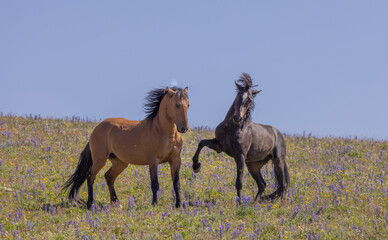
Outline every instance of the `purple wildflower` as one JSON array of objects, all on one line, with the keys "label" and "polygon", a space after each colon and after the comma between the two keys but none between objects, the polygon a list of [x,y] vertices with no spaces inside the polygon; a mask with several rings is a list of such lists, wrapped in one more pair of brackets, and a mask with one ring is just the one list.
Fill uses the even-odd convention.
[{"label": "purple wildflower", "polygon": [[250,204],[251,200],[251,197],[249,196],[245,197],[244,193],[242,196],[243,204],[246,205]]},{"label": "purple wildflower", "polygon": [[233,230],[232,234],[234,238],[237,238],[241,233],[241,231],[237,229]]},{"label": "purple wildflower", "polygon": [[182,240],[183,238],[182,234],[176,233],[174,236],[174,240]]},{"label": "purple wildflower", "polygon": [[134,209],[135,205],[135,202],[133,198],[129,196],[128,199],[129,205],[129,209],[132,209],[130,210]]},{"label": "purple wildflower", "polygon": [[201,221],[203,226],[204,229],[207,225],[209,219],[207,218],[205,218],[205,219]]},{"label": "purple wildflower", "polygon": [[298,214],[300,210],[301,206],[302,205],[298,205],[298,206],[295,210],[293,214],[292,219],[296,218],[296,217]]}]

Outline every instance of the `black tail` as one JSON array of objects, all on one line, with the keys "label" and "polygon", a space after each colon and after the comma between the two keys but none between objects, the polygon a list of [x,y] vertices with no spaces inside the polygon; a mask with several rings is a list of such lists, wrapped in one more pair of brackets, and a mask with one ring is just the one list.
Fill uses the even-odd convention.
[{"label": "black tail", "polygon": [[282,200],[285,195],[286,191],[290,184],[290,180],[289,175],[288,168],[285,160],[286,156],[286,145],[283,137],[280,132],[276,129],[274,132],[275,132],[276,140],[276,147],[274,148],[272,161],[275,173],[275,175],[277,182],[277,189],[271,194],[267,196],[270,199],[274,199],[281,196]]},{"label": "black tail", "polygon": [[285,180],[286,186],[285,186],[286,188],[289,187],[290,183],[289,173],[288,168],[286,162],[284,162],[284,170]]},{"label": "black tail", "polygon": [[68,199],[71,201],[79,201],[78,193],[80,188],[87,178],[91,171],[91,168],[93,163],[90,150],[89,144],[88,142],[84,149],[80,155],[80,158],[77,167],[75,171],[66,182],[63,187],[62,190],[66,191],[70,188]]}]

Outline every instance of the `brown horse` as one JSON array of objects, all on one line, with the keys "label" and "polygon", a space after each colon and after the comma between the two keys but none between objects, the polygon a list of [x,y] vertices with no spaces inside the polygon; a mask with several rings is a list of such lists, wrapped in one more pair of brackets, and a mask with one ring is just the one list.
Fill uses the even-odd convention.
[{"label": "brown horse", "polygon": [[108,158],[112,164],[110,169],[105,173],[105,177],[110,193],[110,198],[112,203],[118,201],[114,186],[115,179],[129,164],[142,165],[149,165],[149,169],[151,180],[151,186],[153,194],[152,204],[157,204],[157,193],[159,186],[157,173],[159,164],[169,162],[171,170],[171,175],[176,196],[176,207],[180,207],[180,193],[179,174],[181,163],[182,140],[180,134],[188,131],[188,125],[187,112],[189,105],[188,94],[187,96],[188,88],[183,89],[179,88],[170,88],[156,89],[150,92],[146,99],[145,110],[148,116],[142,121],[134,121],[122,118],[109,118],[100,123],[92,132],[90,139],[82,153],[76,169],[65,184],[63,190],[70,188],[68,197],[70,201],[74,200],[79,201],[78,193],[82,184],[87,180],[88,192],[88,196],[87,207],[90,208],[93,202],[93,185],[96,175],[105,165]]}]

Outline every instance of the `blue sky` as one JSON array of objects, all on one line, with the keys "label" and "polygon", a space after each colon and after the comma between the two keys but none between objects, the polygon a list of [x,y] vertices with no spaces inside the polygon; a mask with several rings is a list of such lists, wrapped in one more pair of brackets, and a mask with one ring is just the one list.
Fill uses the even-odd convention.
[{"label": "blue sky", "polygon": [[222,121],[235,96],[234,82],[243,71],[249,73],[262,91],[256,98],[256,108],[253,114],[254,121],[275,126],[283,132],[290,134],[312,133],[317,136],[365,137],[388,140],[388,43],[388,1],[223,1],[0,1],[0,112],[21,115],[32,113],[55,117],[78,116],[99,120],[110,117],[124,117],[137,120],[143,119],[145,115],[142,108],[146,93],[153,88],[171,86],[176,83],[181,87],[188,86],[191,105],[189,112],[189,126],[215,126]]}]

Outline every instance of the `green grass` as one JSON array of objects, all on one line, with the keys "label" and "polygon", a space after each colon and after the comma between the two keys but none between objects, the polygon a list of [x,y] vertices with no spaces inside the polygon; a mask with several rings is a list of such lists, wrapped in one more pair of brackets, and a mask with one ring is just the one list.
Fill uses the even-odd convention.
[{"label": "green grass", "polygon": [[[202,168],[200,174],[194,174],[191,169],[191,159],[201,138],[214,138],[214,133],[206,129],[194,129],[183,135],[184,143],[181,172],[181,195],[184,206],[178,210],[174,208],[170,170],[168,164],[161,165],[159,171],[159,205],[152,206],[148,167],[130,165],[118,178],[115,185],[122,207],[112,206],[109,202],[108,189],[104,182],[103,173],[109,169],[109,164],[96,176],[95,189],[97,210],[91,211],[68,203],[60,188],[74,170],[80,153],[97,123],[88,121],[32,118],[0,115],[0,236],[4,239],[100,239],[284,239],[360,239],[383,239],[388,237],[387,223],[388,219],[387,176],[388,145],[386,141],[340,138],[323,138],[296,136],[285,136],[287,147],[287,161],[290,173],[291,183],[287,196],[283,201],[265,202],[251,202],[238,206],[234,184],[236,167],[234,161],[229,157],[204,148],[200,157]],[[257,191],[256,185],[245,169],[242,193],[246,199],[253,199]],[[268,184],[264,194],[270,194],[275,188],[271,164],[261,170]],[[82,186],[80,193],[82,198],[87,199],[86,187]],[[135,200],[134,209],[129,209],[129,197]]]}]

